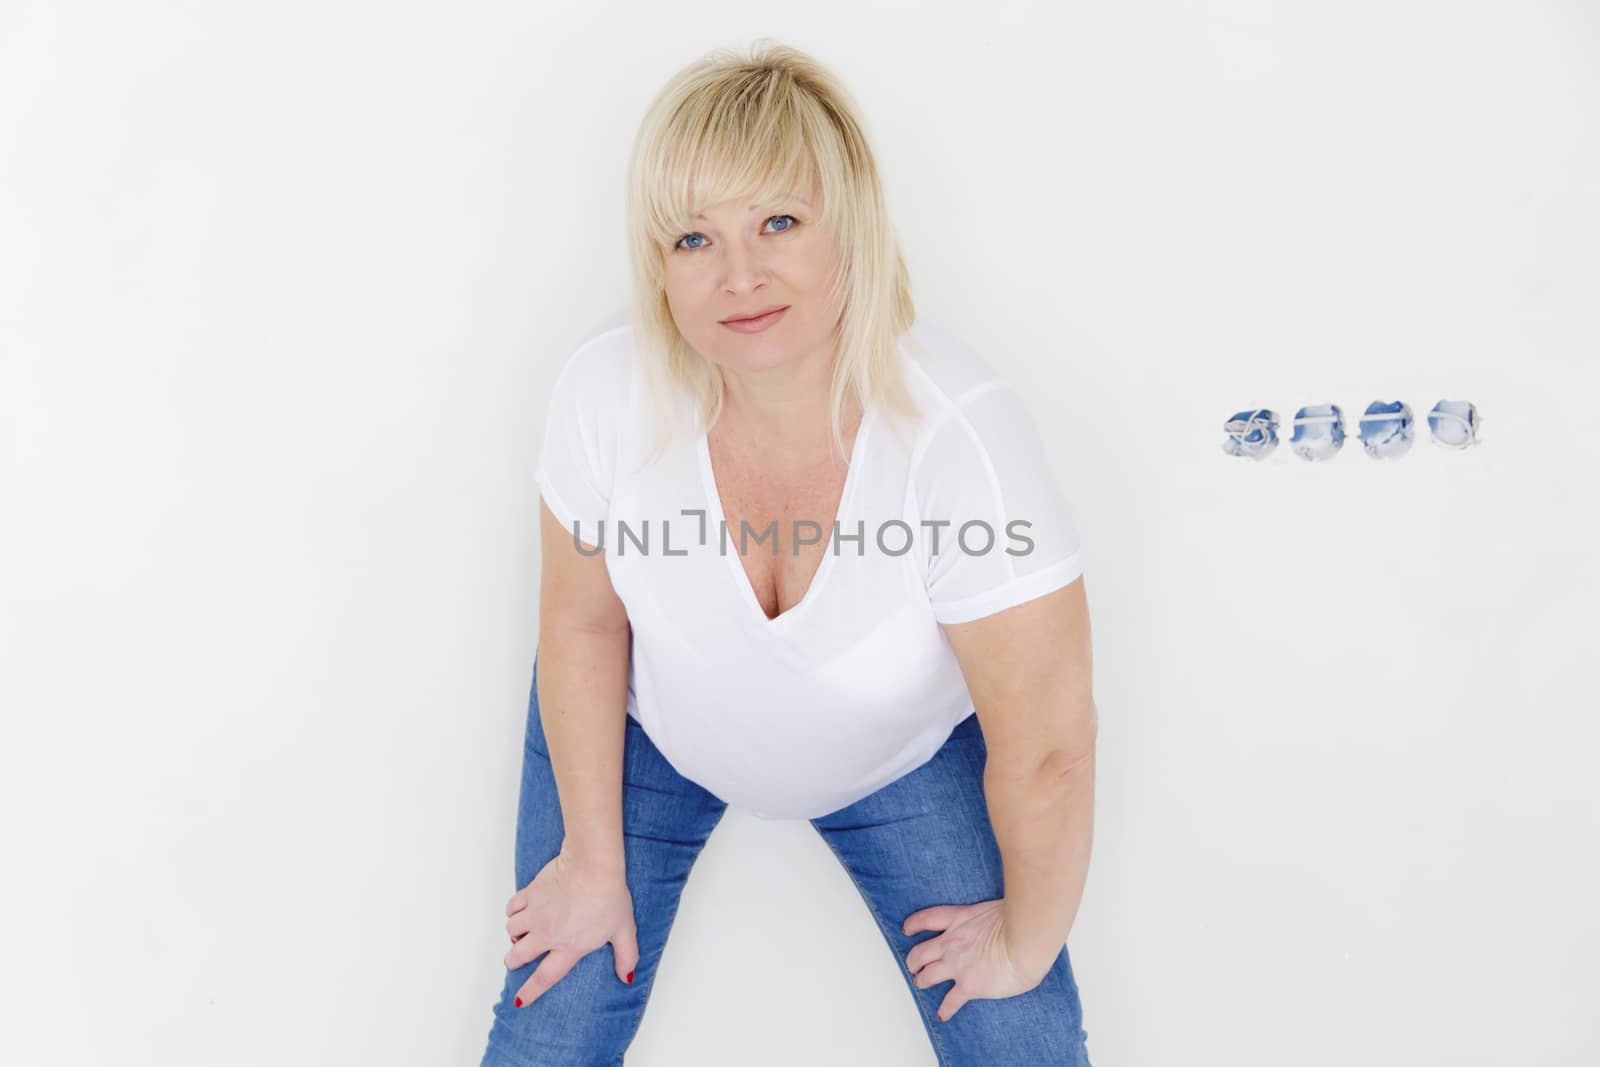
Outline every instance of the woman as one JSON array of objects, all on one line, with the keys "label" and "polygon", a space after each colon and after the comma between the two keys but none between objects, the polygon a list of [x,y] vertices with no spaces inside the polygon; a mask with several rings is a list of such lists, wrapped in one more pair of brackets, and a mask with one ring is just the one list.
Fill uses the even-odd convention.
[{"label": "woman", "polygon": [[758,46],[749,58],[718,52],[676,75],[646,114],[630,162],[632,313],[586,340],[566,361],[554,388],[540,463],[542,554],[540,637],[528,717],[504,992],[496,1008],[483,1065],[618,1064],[638,1027],[689,869],[730,802],[765,818],[808,818],[850,873],[902,966],[940,1064],[1088,1064],[1078,992],[1065,944],[1085,883],[1091,841],[1096,719],[1078,533],[1023,400],[962,342],[914,318],[905,270],[855,107],[831,75],[794,49]]}]

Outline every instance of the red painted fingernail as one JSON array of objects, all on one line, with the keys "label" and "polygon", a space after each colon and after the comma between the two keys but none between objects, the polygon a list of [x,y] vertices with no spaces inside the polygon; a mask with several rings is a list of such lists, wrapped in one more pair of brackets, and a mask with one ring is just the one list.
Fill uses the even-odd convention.
[{"label": "red painted fingernail", "polygon": [[635,971],[630,971],[625,979],[629,983],[633,983]]},{"label": "red painted fingernail", "polygon": [[939,1012],[936,1017],[940,1021],[945,1021],[945,1017]]},{"label": "red painted fingernail", "polygon": [[520,996],[517,996],[514,1001],[515,1006],[519,1008],[522,1006],[522,1002]]}]

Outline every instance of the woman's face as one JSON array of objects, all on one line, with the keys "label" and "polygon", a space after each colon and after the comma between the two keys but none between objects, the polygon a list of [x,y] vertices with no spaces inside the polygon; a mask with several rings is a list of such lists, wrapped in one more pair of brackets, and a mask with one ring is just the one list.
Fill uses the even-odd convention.
[{"label": "woman's face", "polygon": [[[734,200],[707,207],[695,221],[695,229],[681,236],[665,254],[665,292],[676,326],[694,349],[717,364],[736,370],[761,370],[812,356],[820,350],[830,359],[840,309],[827,301],[827,285],[838,255],[833,234],[815,221],[819,192],[815,190],[756,208]],[[724,321],[774,307],[785,308],[760,330],[741,330]]]}]

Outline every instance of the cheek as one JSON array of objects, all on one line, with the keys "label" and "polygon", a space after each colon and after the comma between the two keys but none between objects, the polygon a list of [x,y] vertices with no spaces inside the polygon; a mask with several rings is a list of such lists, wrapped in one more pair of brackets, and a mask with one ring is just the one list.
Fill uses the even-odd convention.
[{"label": "cheek", "polygon": [[669,300],[681,306],[689,307],[705,301],[708,293],[715,293],[716,283],[713,273],[696,264],[684,264],[666,274],[665,287]]},{"label": "cheek", "polygon": [[680,272],[668,277],[664,289],[665,295],[669,308],[677,315],[693,314],[696,308],[705,302],[701,291],[703,287],[697,284],[694,278]]},{"label": "cheek", "polygon": [[820,291],[825,287],[836,260],[835,248],[831,242],[819,240],[806,245],[794,261],[799,275],[803,277],[806,285],[813,290]]}]

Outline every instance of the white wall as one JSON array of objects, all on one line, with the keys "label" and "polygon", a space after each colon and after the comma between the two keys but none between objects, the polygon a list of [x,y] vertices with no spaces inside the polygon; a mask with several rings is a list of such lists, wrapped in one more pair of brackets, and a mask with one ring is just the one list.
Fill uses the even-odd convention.
[{"label": "white wall", "polygon": [[[7,444],[0,497],[4,932],[0,1059],[11,1064],[476,1064],[500,983],[521,735],[537,628],[536,456],[547,390],[569,345],[625,299],[620,177],[635,124],[657,86],[702,51],[768,34],[811,51],[845,78],[867,115],[924,314],[986,351],[1040,414],[1085,537],[1102,725],[1094,866],[1071,943],[1096,1067],[1581,1064],[1600,1062],[1595,757],[1596,446],[1600,15],[1585,3],[990,3],[939,13],[915,4],[181,4],[10,3],[0,15],[0,407]],[[932,1064],[910,997],[851,883],[805,823],[765,824],[732,810],[695,869],[630,1065]],[[1239,408],[1406,399],[1420,417],[1441,396],[1479,404],[1486,443],[1462,454],[1419,443],[1394,465],[1348,451],[1327,465],[1224,457],[1221,422]]]}]

